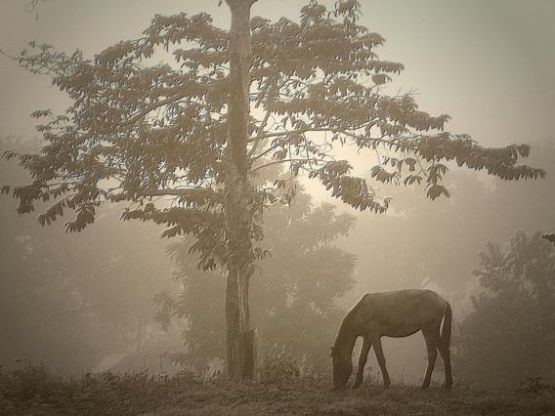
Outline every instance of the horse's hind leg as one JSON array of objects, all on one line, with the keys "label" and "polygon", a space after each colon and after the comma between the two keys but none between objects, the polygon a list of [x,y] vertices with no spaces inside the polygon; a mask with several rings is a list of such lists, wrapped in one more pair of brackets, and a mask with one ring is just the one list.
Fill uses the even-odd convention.
[{"label": "horse's hind leg", "polygon": [[371,343],[374,347],[375,354],[382,373],[384,388],[388,389],[391,383],[390,378],[387,371],[385,361],[381,344],[381,341],[379,337],[371,337]]},{"label": "horse's hind leg", "polygon": [[433,370],[437,356],[437,347],[439,340],[439,327],[436,331],[435,327],[433,330],[425,329],[422,330],[424,337],[427,349],[428,357],[428,362],[426,372],[423,381],[422,385],[422,389],[425,389],[429,387]]},{"label": "horse's hind leg", "polygon": [[363,380],[363,375],[364,369],[367,359],[368,354],[371,347],[371,343],[369,337],[365,336],[363,339],[363,344],[361,349],[359,361],[356,378],[353,388],[359,387]]},{"label": "horse's hind leg", "polygon": [[444,383],[445,388],[450,389],[453,383],[451,366],[449,346],[448,341],[440,340],[438,344],[438,349],[444,363],[445,371],[445,385]]}]

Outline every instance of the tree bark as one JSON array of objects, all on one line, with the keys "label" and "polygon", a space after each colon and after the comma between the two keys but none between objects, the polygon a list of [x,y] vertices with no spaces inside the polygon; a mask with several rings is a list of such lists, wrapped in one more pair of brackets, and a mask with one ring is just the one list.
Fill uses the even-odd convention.
[{"label": "tree bark", "polygon": [[248,177],[247,139],[248,141],[250,70],[252,55],[249,23],[252,0],[226,0],[231,12],[230,47],[230,86],[228,106],[228,138],[226,146],[225,195],[224,208],[226,223],[228,253],[227,258],[226,303],[225,309],[227,330],[226,341],[226,361],[228,375],[235,379],[254,377],[254,332],[249,325],[249,305],[248,301],[249,281],[254,269],[254,262],[251,237],[253,190]]}]

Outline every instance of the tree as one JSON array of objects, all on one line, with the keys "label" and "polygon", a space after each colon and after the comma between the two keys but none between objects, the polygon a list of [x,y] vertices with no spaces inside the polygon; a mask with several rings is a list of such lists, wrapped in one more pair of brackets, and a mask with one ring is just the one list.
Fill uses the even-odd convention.
[{"label": "tree", "polygon": [[[484,148],[465,135],[451,134],[443,130],[448,115],[432,116],[420,110],[410,94],[391,96],[384,93],[392,76],[403,70],[402,64],[378,59],[375,50],[385,39],[356,23],[361,6],[357,0],[339,0],[331,12],[314,0],[301,9],[300,24],[283,18],[274,23],[260,17],[250,18],[251,0],[225,0],[231,12],[230,32],[214,27],[208,14],[155,17],[140,39],[120,42],[88,60],[78,51],[70,55],[54,50],[51,46],[31,44],[32,52],[24,51],[18,61],[31,72],[51,76],[54,85],[68,94],[73,103],[63,115],[53,116],[44,109],[33,115],[51,119],[38,127],[46,141],[40,154],[7,154],[8,158],[15,156],[34,178],[28,186],[1,188],[20,200],[19,213],[31,212],[41,200],[47,203],[38,221],[48,225],[70,209],[76,216],[66,224],[68,231],[79,231],[94,221],[97,207],[108,202],[127,202],[129,206],[122,217],[165,224],[164,237],[189,234],[195,239],[190,249],[200,254],[200,269],[223,267],[226,271],[227,370],[234,378],[253,375],[252,335],[248,313],[248,286],[255,261],[265,253],[256,244],[262,237],[260,226],[264,207],[282,200],[290,201],[295,190],[290,179],[302,173],[319,180],[337,198],[361,211],[384,212],[391,202],[389,197],[380,197],[365,179],[353,176],[349,161],[334,159],[334,150],[344,144],[377,154],[377,164],[371,168],[371,180],[388,184],[423,185],[430,199],[449,194],[441,182],[451,160],[469,169],[482,170],[506,180],[542,177],[544,171],[517,164],[519,159],[528,155],[528,145],[512,145],[501,148]],[[255,188],[250,181],[275,163],[288,166],[289,176],[282,176]]]},{"label": "tree", "polygon": [[[143,349],[148,337],[148,329],[156,326],[149,306],[154,293],[168,286],[160,275],[169,275],[171,263],[165,252],[163,242],[156,239],[157,227],[150,223],[139,227],[119,221],[120,209],[117,205],[104,206],[99,212],[102,222],[88,233],[74,234],[65,239],[62,223],[48,229],[37,228],[30,216],[14,218],[15,201],[0,197],[0,324],[4,341],[0,348],[0,364],[9,366],[17,359],[42,362],[59,372],[75,375],[94,368],[102,358],[109,354]],[[11,163],[0,164],[0,177],[13,183],[27,183],[29,179],[26,173]],[[18,148],[24,151],[36,151],[38,144],[36,140],[0,138],[0,152],[7,148]]]},{"label": "tree", "polygon": [[[265,241],[264,245],[272,254],[259,263],[251,284],[252,299],[251,312],[260,337],[259,350],[268,355],[284,350],[295,357],[306,357],[306,361],[312,365],[320,365],[329,358],[327,349],[322,348],[334,335],[336,328],[329,323],[340,321],[344,311],[337,305],[336,300],[352,287],[355,257],[334,245],[338,237],[347,235],[354,222],[354,218],[347,214],[337,214],[335,206],[328,204],[312,207],[309,195],[303,192],[298,195],[292,207],[271,207],[266,214],[264,224]],[[225,328],[217,311],[223,312],[224,293],[221,276],[217,272],[203,273],[196,268],[196,258],[188,254],[189,240],[185,239],[171,246],[171,252],[179,267],[173,278],[181,284],[182,290],[175,295],[165,292],[158,295],[159,309],[158,318],[167,326],[174,317],[179,322],[183,322],[183,338],[187,352],[180,357],[186,363],[202,369],[214,358],[222,358]]]},{"label": "tree", "polygon": [[25,11],[29,13],[33,13],[38,20],[38,9],[39,3],[46,1],[47,0],[31,0],[27,2],[25,6]]},{"label": "tree", "polygon": [[552,243],[555,244],[555,233],[547,233],[542,236],[543,238]]},{"label": "tree", "polygon": [[473,310],[462,323],[459,330],[458,355],[459,367],[468,379],[490,385],[514,385],[526,377],[543,376],[555,381],[554,365],[555,343],[555,251],[550,243],[544,240],[539,232],[532,236],[519,232],[513,236],[508,247],[504,248],[490,243],[486,251],[481,254],[481,267],[475,273],[478,278],[483,292],[478,296],[472,298]]}]

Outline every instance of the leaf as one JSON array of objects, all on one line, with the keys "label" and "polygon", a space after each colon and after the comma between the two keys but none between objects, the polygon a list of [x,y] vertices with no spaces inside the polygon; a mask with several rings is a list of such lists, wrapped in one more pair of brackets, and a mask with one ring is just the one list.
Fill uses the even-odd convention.
[{"label": "leaf", "polygon": [[381,74],[373,74],[371,78],[373,83],[379,85],[384,84],[390,80],[391,80],[391,78],[385,74],[379,73]]},{"label": "leaf", "polygon": [[44,110],[37,110],[32,112],[30,116],[33,118],[37,118],[46,117],[52,115],[52,113],[51,109],[48,109]]},{"label": "leaf", "polygon": [[427,191],[427,197],[433,200],[437,198],[442,194],[448,197],[450,196],[448,191],[447,190],[444,186],[437,184],[433,184],[435,185],[430,186]]}]

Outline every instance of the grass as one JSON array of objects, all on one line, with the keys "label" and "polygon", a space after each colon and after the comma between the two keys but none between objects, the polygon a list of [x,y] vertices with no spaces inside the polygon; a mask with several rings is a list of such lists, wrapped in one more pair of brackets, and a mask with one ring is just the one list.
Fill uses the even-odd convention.
[{"label": "grass", "polygon": [[184,374],[171,378],[152,377],[144,373],[117,375],[109,374],[89,375],[77,380],[66,380],[51,375],[46,368],[27,365],[13,371],[0,370],[0,415],[94,415],[193,416],[218,415],[242,416],[259,415],[374,415],[378,416],[393,415],[466,415],[525,415],[540,416],[555,415],[555,393],[551,390],[533,392],[499,391],[495,392],[481,391],[459,386],[449,392],[435,386],[424,392],[413,386],[395,385],[387,391],[376,385],[363,384],[360,389],[341,392],[330,392],[329,380],[315,377],[309,379],[295,378],[289,381],[281,380],[277,382],[236,384],[223,379],[200,380],[191,374]]}]

